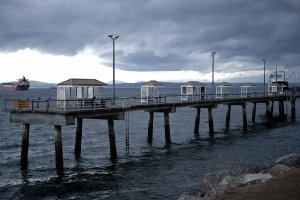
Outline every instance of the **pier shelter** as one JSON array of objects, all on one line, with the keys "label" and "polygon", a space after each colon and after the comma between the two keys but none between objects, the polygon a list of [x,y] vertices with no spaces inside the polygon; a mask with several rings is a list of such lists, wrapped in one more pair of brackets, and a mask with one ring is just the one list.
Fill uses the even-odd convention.
[{"label": "pier shelter", "polygon": [[229,87],[230,87],[233,85],[227,82],[222,82],[218,84],[217,83],[216,90],[216,98],[229,98],[230,93],[229,91]]},{"label": "pier shelter", "polygon": [[254,94],[253,92],[253,88],[257,86],[253,83],[248,83],[250,82],[246,83],[245,83],[241,85],[241,97],[248,97],[253,95]]},{"label": "pier shelter", "polygon": [[184,83],[181,87],[181,100],[186,101],[203,100],[206,98],[206,88],[205,84],[198,81],[191,81]]},{"label": "pier shelter", "polygon": [[63,108],[65,108],[71,106],[84,106],[86,102],[91,104],[91,101],[96,101],[96,100],[100,101],[101,95],[101,89],[105,86],[107,86],[107,84],[95,79],[80,79],[72,78],[58,84],[57,87],[57,103],[58,107]]},{"label": "pier shelter", "polygon": [[275,83],[277,82],[269,84],[268,89],[268,94],[271,95],[284,94],[284,91],[287,86],[285,84],[281,83]]},{"label": "pier shelter", "polygon": [[150,81],[144,83],[141,87],[141,102],[144,103],[157,103],[161,101],[161,97],[159,92],[159,88],[164,86],[163,85],[161,82],[159,82],[154,80],[150,80]]}]

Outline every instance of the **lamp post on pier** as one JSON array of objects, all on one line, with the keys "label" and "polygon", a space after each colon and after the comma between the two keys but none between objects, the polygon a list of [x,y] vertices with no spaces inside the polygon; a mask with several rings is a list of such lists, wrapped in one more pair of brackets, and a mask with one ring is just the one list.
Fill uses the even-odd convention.
[{"label": "lamp post on pier", "polygon": [[262,60],[264,64],[264,96],[265,94],[265,65],[266,59],[262,59]]},{"label": "lamp post on pier", "polygon": [[214,93],[215,95],[214,88],[214,56],[216,52],[214,50],[212,53],[211,51],[212,59],[212,98],[214,98]]},{"label": "lamp post on pier", "polygon": [[113,35],[113,34],[107,36],[110,37],[113,41],[113,99],[115,102],[115,41],[119,36],[120,35],[114,36]]}]

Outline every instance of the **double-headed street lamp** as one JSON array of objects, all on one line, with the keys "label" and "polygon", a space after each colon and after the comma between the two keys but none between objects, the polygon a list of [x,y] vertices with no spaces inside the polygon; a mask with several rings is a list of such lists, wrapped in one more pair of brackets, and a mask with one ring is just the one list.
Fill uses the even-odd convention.
[{"label": "double-headed street lamp", "polygon": [[216,52],[212,51],[214,52],[211,52],[212,58],[212,98],[214,98],[214,56]]},{"label": "double-headed street lamp", "polygon": [[114,36],[113,35],[113,34],[107,36],[110,37],[113,41],[113,98],[115,101],[115,41],[119,36],[120,35]]}]

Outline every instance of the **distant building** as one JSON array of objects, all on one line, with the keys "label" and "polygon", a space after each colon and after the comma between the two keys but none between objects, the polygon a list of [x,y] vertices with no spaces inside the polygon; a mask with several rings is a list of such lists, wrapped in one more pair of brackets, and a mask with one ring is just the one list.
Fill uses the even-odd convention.
[{"label": "distant building", "polygon": [[229,89],[229,87],[233,87],[231,86],[233,85],[227,82],[222,82],[218,84],[217,83],[216,90],[216,98],[229,98],[230,94]]},{"label": "distant building", "polygon": [[252,96],[253,94],[253,88],[257,86],[253,83],[249,83],[249,82],[247,83],[243,83],[241,86],[241,97],[245,97]]},{"label": "distant building", "polygon": [[181,100],[185,101],[189,101],[204,100],[206,97],[206,88],[205,84],[198,81],[191,81],[184,83],[181,87]]},{"label": "distant building", "polygon": [[286,92],[284,91],[288,89],[288,83],[285,78],[285,71],[277,71],[277,67],[276,66],[276,71],[271,73],[269,76],[270,81],[269,79],[268,91],[268,95],[284,94]]},{"label": "distant building", "polygon": [[99,99],[101,98],[101,89],[105,86],[107,86],[107,84],[95,79],[80,79],[72,78],[57,84],[57,95],[58,105],[59,107],[74,106],[83,106],[86,101],[84,100]]},{"label": "distant building", "polygon": [[271,83],[270,85],[269,83],[268,89],[268,93],[269,95],[284,94],[284,92],[287,87],[287,85],[283,83]]},{"label": "distant building", "polygon": [[161,98],[159,92],[159,88],[164,86],[163,85],[161,82],[160,82],[153,80],[146,82],[141,86],[141,102],[144,103],[156,103],[161,102]]}]

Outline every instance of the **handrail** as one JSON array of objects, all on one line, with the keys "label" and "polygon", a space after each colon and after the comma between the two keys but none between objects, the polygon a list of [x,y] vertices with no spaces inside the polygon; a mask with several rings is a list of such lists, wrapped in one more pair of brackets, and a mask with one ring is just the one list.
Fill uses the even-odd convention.
[{"label": "handrail", "polygon": [[60,112],[64,113],[70,111],[97,110],[107,108],[123,108],[123,109],[138,105],[155,105],[171,103],[178,103],[178,105],[185,102],[189,103],[222,103],[245,100],[246,101],[256,100],[262,98],[266,98],[285,97],[289,95],[293,95],[296,93],[290,92],[286,94],[272,93],[260,93],[256,92],[242,97],[240,93],[223,95],[224,96],[214,96],[211,94],[206,94],[204,99],[202,94],[198,95],[192,95],[192,98],[183,99],[185,98],[182,98],[188,95],[167,94],[156,97],[152,97],[151,100],[143,103],[142,100],[145,100],[145,98],[137,97],[118,97],[114,99],[110,97],[106,98],[86,98],[78,99],[74,98],[66,100],[61,100],[53,97],[45,98],[27,98],[9,99],[7,98],[3,100],[3,104],[2,111],[11,111],[52,112]]}]

